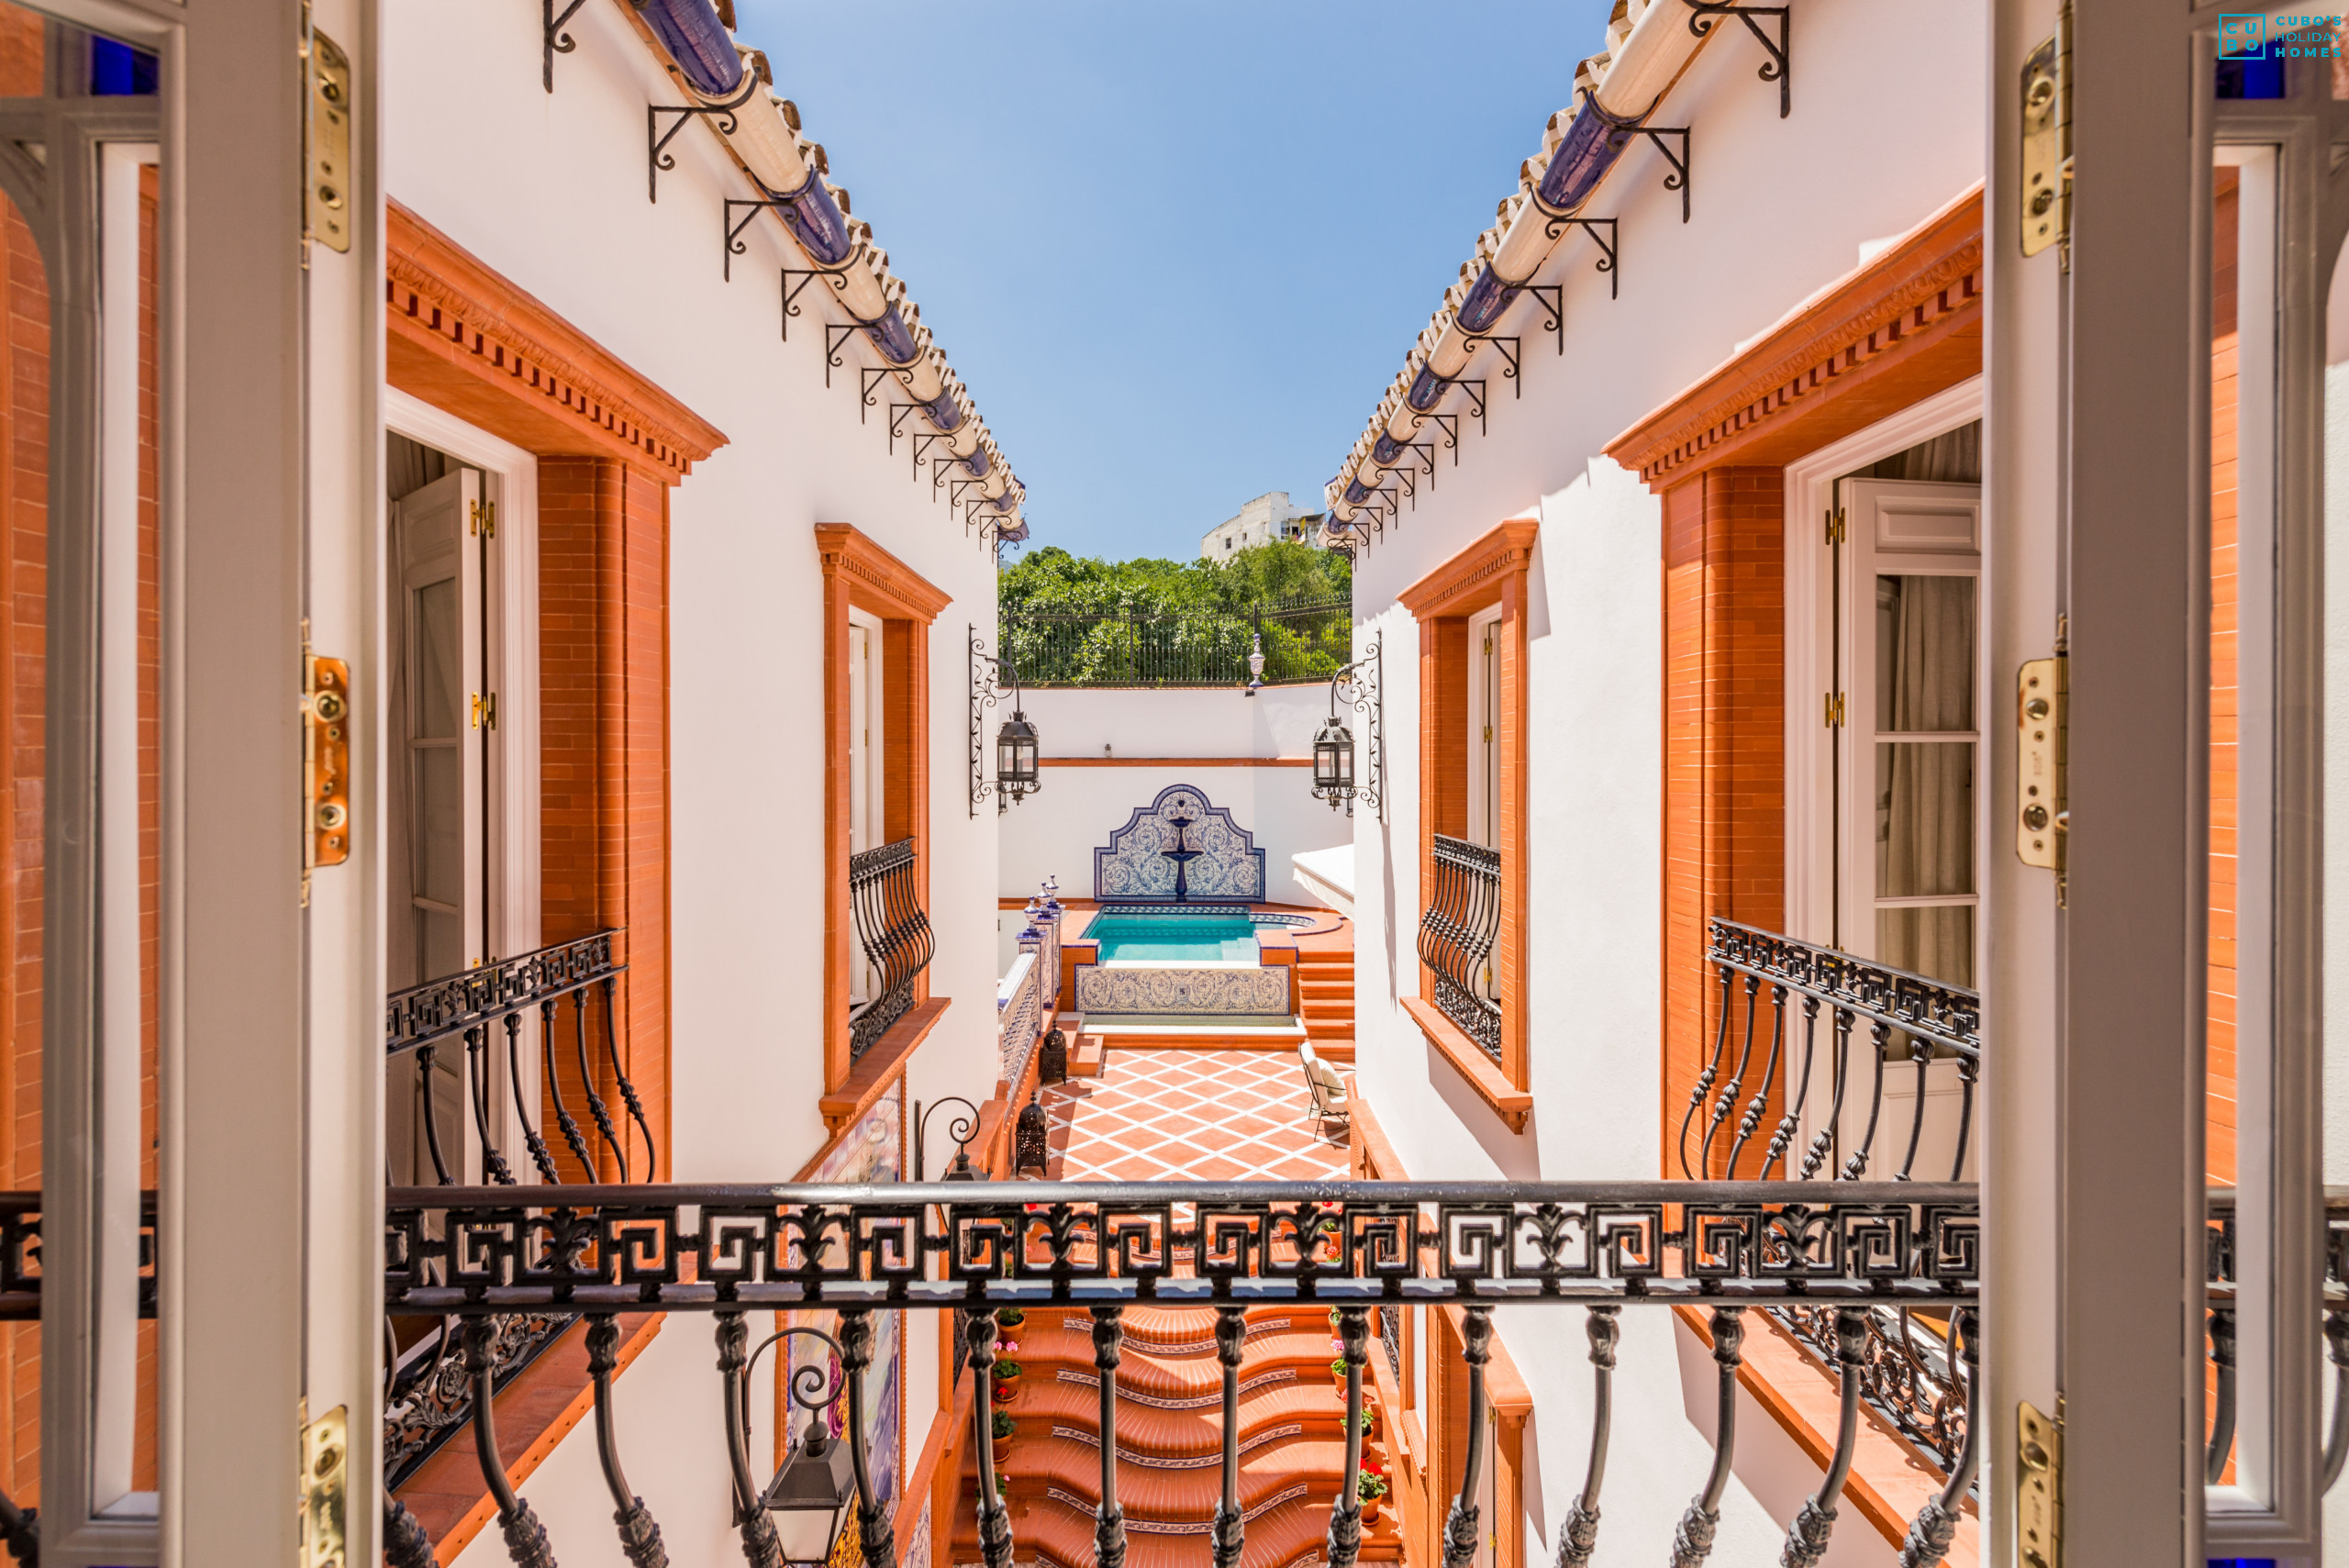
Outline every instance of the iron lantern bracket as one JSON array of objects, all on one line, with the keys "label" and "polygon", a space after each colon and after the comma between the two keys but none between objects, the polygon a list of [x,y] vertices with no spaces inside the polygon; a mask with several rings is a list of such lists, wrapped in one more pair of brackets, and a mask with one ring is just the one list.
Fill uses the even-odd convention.
[{"label": "iron lantern bracket", "polygon": [[558,14],[555,8],[558,0],[542,0],[543,46],[542,84],[546,93],[551,94],[554,56],[558,53],[569,53],[575,50],[577,44],[563,28],[584,4],[584,0],[573,0]]},{"label": "iron lantern bracket", "polygon": [[[1720,17],[1737,16],[1770,57],[1756,73],[1764,83],[1776,82],[1779,88],[1781,119],[1790,115],[1791,52],[1788,7],[1748,6],[1734,0],[1687,0],[1693,13],[1689,19],[1690,34],[1700,39],[1709,35]],[[1776,37],[1774,40],[1759,17],[1775,17]]]},{"label": "iron lantern bracket", "polygon": [[1359,781],[1343,797],[1348,817],[1353,816],[1356,798],[1364,801],[1382,823],[1386,822],[1384,794],[1383,631],[1374,630],[1367,652],[1330,676],[1331,711],[1345,707],[1364,717],[1364,771]]},{"label": "iron lantern bracket", "polygon": [[1431,492],[1435,488],[1435,478],[1437,468],[1433,455],[1434,449],[1432,442],[1414,442],[1408,444],[1411,450],[1417,453],[1424,466],[1421,471],[1428,479]]},{"label": "iron lantern bracket", "polygon": [[[706,105],[648,106],[648,200],[656,204],[658,173],[675,169],[674,155],[666,150],[693,117],[707,116],[716,120],[721,135],[733,136],[740,127],[734,111],[749,101],[761,84],[756,72],[746,71],[744,86],[737,95],[724,102]],[[663,115],[677,117],[664,130],[661,123]]]},{"label": "iron lantern bracket", "polygon": [[978,638],[974,625],[968,626],[969,676],[968,710],[969,817],[975,818],[980,803],[995,795],[999,816],[1008,809],[1008,804],[985,768],[987,748],[983,721],[986,712],[1015,694],[1002,683],[1003,661],[985,651],[984,640]]}]

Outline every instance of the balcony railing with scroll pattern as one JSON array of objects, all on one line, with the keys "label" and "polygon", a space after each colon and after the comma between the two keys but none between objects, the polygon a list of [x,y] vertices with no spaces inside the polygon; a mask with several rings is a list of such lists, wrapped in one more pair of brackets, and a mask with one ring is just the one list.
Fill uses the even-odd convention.
[{"label": "balcony railing with scroll pattern", "polygon": [[853,925],[874,977],[871,997],[851,1006],[850,1025],[851,1059],[858,1059],[911,1008],[916,979],[935,954],[934,934],[919,899],[917,849],[914,839],[906,838],[850,857],[850,890]]},{"label": "balcony railing with scroll pattern", "polygon": [[[1900,1152],[1894,1180],[1960,1178],[1965,1173],[1982,1051],[1978,995],[1826,948],[1714,918],[1706,960],[1718,987],[1711,1051],[1684,1106],[1676,1153],[1683,1175],[1697,1180],[1787,1177],[1837,1185],[1860,1180],[1880,1162],[1880,1138]],[[1864,1399],[1936,1471],[1950,1475],[1966,1450],[1968,1394],[1947,1315],[1872,1305],[1857,1317],[1863,1339],[1861,1387]],[[1946,1169],[1922,1169],[1932,1064],[1953,1062],[1958,1082],[1954,1151]],[[1839,1313],[1825,1307],[1773,1309],[1804,1349],[1831,1373],[1841,1353]],[[1885,1118],[1887,1076],[1913,1067],[1915,1095],[1906,1126]],[[1828,1105],[1808,1118],[1812,1134],[1798,1155],[1817,1063],[1828,1071]],[[1865,1080],[1865,1128],[1838,1165],[1833,1159],[1859,1109],[1854,1090]],[[1855,1073],[1854,1036],[1866,1062]]]},{"label": "balcony railing with scroll pattern", "polygon": [[[540,1184],[561,1184],[563,1173],[523,1091],[524,1019],[537,1014],[541,1093],[566,1151],[585,1181],[606,1174],[650,1183],[657,1173],[658,1148],[638,1090],[629,1076],[620,1041],[618,986],[628,966],[615,960],[616,932],[608,931],[480,967],[395,994],[386,1000],[385,1049],[393,1067],[413,1066],[428,1152],[440,1184],[453,1187],[450,1132],[440,1126],[433,1085],[437,1053],[462,1042],[465,1093],[483,1173],[495,1187],[521,1185],[497,1140],[492,1057],[502,1048],[512,1107],[533,1174]],[[477,1414],[483,1388],[503,1388],[578,1319],[576,1312],[524,1310],[487,1315],[472,1324],[449,1316],[404,1346],[387,1318],[384,1466],[387,1491],[401,1485]],[[575,1084],[593,1135],[574,1118],[565,1058],[576,1068]],[[606,1089],[618,1095],[619,1111],[606,1099]],[[631,1166],[631,1140],[641,1156]],[[591,1364],[598,1343],[590,1334]]]},{"label": "balcony railing with scroll pattern", "polygon": [[1498,935],[1500,909],[1500,855],[1497,849],[1440,834],[1432,835],[1433,884],[1428,891],[1419,933],[1419,955],[1434,976],[1434,1001],[1439,1009],[1496,1062],[1501,1058],[1500,1005],[1493,998],[1488,967]]},{"label": "balcony railing with scroll pattern", "polygon": [[[1732,1347],[1748,1307],[1804,1300],[1836,1318],[1843,1417],[1829,1475],[1790,1529],[1783,1562],[1810,1568],[1827,1549],[1856,1436],[1865,1314],[1878,1303],[1950,1313],[1959,1351],[1970,1361],[1980,1243],[1976,1189],[1958,1183],[1774,1183],[907,1184],[887,1190],[816,1185],[567,1188],[518,1210],[508,1189],[395,1189],[387,1205],[385,1297],[390,1311],[478,1318],[519,1306],[579,1312],[607,1327],[624,1310],[713,1316],[736,1527],[753,1568],[774,1563],[774,1539],[733,1415],[748,1396],[742,1351],[748,1320],[780,1307],[838,1309],[845,1354],[831,1393],[861,1410],[873,1312],[958,1309],[974,1379],[972,1442],[981,1553],[988,1568],[1008,1568],[1015,1555],[1009,1517],[996,1490],[989,1431],[998,1307],[1082,1308],[1092,1318],[1101,1440],[1095,1554],[1105,1564],[1126,1560],[1116,1436],[1122,1312],[1130,1305],[1211,1314],[1222,1372],[1222,1497],[1209,1526],[1213,1563],[1239,1563],[1247,1523],[1236,1493],[1247,1307],[1291,1301],[1335,1308],[1347,1407],[1343,1476],[1356,1471],[1372,1311],[1408,1302],[1463,1308],[1468,1449],[1442,1541],[1446,1568],[1465,1568],[1484,1535],[1477,1501],[1490,1453],[1485,1385],[1493,1306],[1586,1314],[1596,1384],[1587,1479],[1562,1527],[1558,1562],[1586,1565],[1597,1542],[1620,1313],[1679,1303],[1710,1307],[1718,1345]],[[1900,1562],[1917,1568],[1944,1552],[1973,1466],[1971,1442],[1959,1470],[1920,1515]],[[855,1546],[867,1568],[894,1568],[893,1517],[858,1451]],[[1726,1419],[1712,1480],[1674,1546],[1683,1568],[1704,1561],[1734,1435]],[[514,1562],[536,1568],[553,1561],[547,1531],[526,1505],[500,1495],[501,1524]],[[1359,1497],[1341,1486],[1323,1548],[1330,1568],[1353,1568],[1364,1538]],[[428,1543],[392,1557],[394,1568],[426,1568]],[[557,1522],[567,1531],[610,1528],[580,1518]],[[862,1422],[850,1424],[852,1449],[868,1440]]]}]

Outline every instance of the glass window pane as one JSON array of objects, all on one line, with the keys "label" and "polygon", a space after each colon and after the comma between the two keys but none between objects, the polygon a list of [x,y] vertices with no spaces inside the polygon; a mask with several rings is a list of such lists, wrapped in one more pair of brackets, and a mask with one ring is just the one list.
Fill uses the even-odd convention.
[{"label": "glass window pane", "polygon": [[1879,575],[1876,580],[1876,728],[1881,731],[1969,731],[1975,728],[1975,580],[1968,575]]},{"label": "glass window pane", "polygon": [[454,739],[462,717],[461,629],[458,621],[458,584],[453,578],[428,584],[415,593],[415,662],[417,666],[415,730],[417,739]]},{"label": "glass window pane", "polygon": [[1966,906],[1880,908],[1876,913],[1876,962],[1960,987],[1972,988],[1975,984],[1974,907]]},{"label": "glass window pane", "polygon": [[1876,896],[1887,898],[1975,894],[1975,742],[1885,742],[1876,745]]},{"label": "glass window pane", "polygon": [[[417,766],[416,892],[420,898],[461,908],[463,903],[464,806],[462,759],[455,745],[420,747],[416,753]],[[428,970],[430,976],[451,973],[451,970]]]}]

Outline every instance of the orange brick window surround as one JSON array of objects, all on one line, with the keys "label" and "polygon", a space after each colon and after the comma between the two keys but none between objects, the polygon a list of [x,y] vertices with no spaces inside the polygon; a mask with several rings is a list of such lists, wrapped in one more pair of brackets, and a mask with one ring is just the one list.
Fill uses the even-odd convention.
[{"label": "orange brick window surround", "polygon": [[1501,1059],[1497,1064],[1434,1006],[1434,973],[1421,964],[1419,991],[1401,1003],[1432,1044],[1513,1131],[1522,1131],[1531,1109],[1524,929],[1527,881],[1527,578],[1540,523],[1530,517],[1505,521],[1399,594],[1398,599],[1418,620],[1419,654],[1419,862],[1422,903],[1435,883],[1434,836],[1464,837],[1468,829],[1469,620],[1479,613],[1499,606],[1494,757],[1497,778],[1495,842],[1500,857],[1500,912],[1492,970],[1500,1007]]},{"label": "orange brick window surround", "polygon": [[862,611],[881,619],[883,841],[915,840],[915,882],[921,907],[930,908],[929,817],[930,784],[929,639],[930,625],[952,598],[851,525],[823,522],[813,528],[823,580],[822,657],[826,747],[824,828],[825,956],[823,989],[825,1089],[819,1106],[829,1128],[838,1130],[876,1097],[948,1006],[948,999],[930,997],[927,970],[916,980],[914,1006],[857,1061],[851,1060],[850,1014],[853,930],[848,868],[852,851],[851,610]]}]

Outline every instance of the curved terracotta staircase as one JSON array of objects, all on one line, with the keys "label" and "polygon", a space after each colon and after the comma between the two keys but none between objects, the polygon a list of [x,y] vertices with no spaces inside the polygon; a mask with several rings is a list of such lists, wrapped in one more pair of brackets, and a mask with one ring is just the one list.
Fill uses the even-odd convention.
[{"label": "curved terracotta staircase", "polygon": [[[1126,1518],[1130,1568],[1205,1568],[1220,1488],[1221,1374],[1208,1314],[1130,1307],[1118,1375],[1119,1499]],[[1240,1376],[1241,1506],[1247,1518],[1242,1568],[1280,1568],[1319,1560],[1343,1462],[1343,1390],[1330,1377],[1331,1332],[1325,1309],[1303,1306],[1252,1309]],[[1019,1348],[1006,1353],[1022,1368],[1008,1409],[1019,1430],[996,1447],[998,1467],[1007,1476],[1017,1562],[1091,1568],[1099,1469],[1098,1403],[1089,1315],[1082,1310],[1036,1308],[1003,1334]],[[952,1530],[952,1563],[978,1564],[975,1455],[965,1459]],[[1364,1531],[1362,1561],[1399,1561],[1400,1542],[1390,1504]],[[1387,1464],[1375,1428],[1364,1462]]]}]

